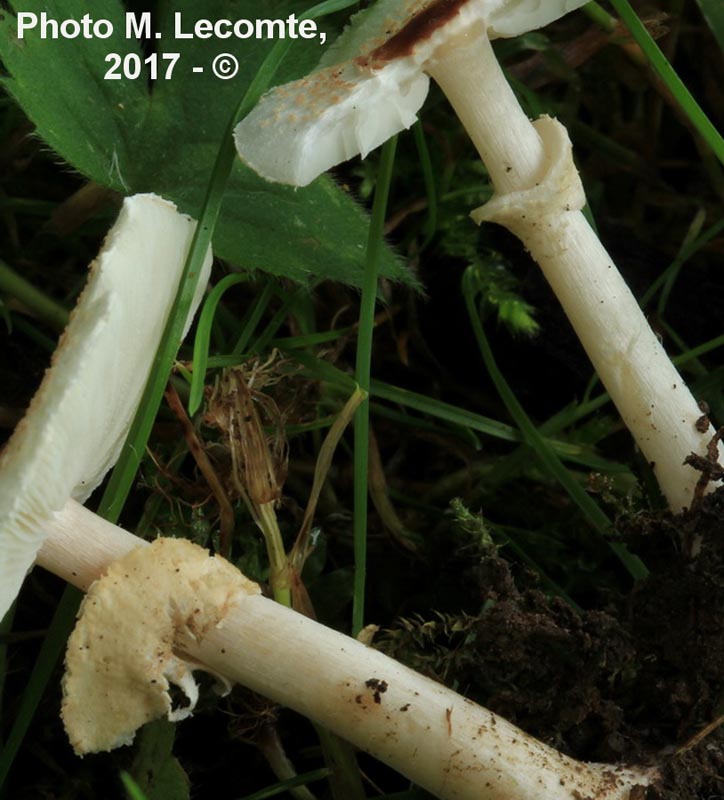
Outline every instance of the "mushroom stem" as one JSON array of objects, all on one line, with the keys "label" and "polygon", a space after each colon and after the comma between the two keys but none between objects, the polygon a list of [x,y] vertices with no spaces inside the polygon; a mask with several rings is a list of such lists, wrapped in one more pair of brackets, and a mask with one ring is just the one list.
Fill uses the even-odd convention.
[{"label": "mushroom stem", "polygon": [[439,47],[426,69],[448,97],[490,173],[497,194],[491,202],[473,214],[475,221],[493,221],[505,226],[520,239],[541,267],[616,407],[654,471],[671,510],[677,513],[691,504],[700,474],[683,462],[692,452],[704,457],[715,430],[709,425],[696,425],[703,413],[648,323],[637,302],[603,246],[581,212],[585,198],[572,158],[570,143],[564,127],[546,116],[531,124],[509,86],[496,59],[489,38],[468,33]]},{"label": "mushroom stem", "polygon": [[541,177],[545,167],[544,151],[541,139],[517,100],[501,69],[489,39],[481,23],[450,40],[436,50],[433,59],[425,65],[425,70],[439,86],[452,106],[485,165],[498,192],[504,193],[532,185]]},{"label": "mushroom stem", "polygon": [[[629,800],[640,786],[649,786],[658,776],[657,770],[577,762],[527,735],[500,717],[372,649],[260,595],[247,594],[232,607],[220,625],[189,649],[188,656],[213,670],[303,714],[370,753],[441,798],[479,799],[483,794],[491,800],[569,800],[573,797],[595,797],[599,800]],[[39,563],[84,590],[116,559],[146,543],[102,520],[72,501],[55,518],[39,555]]]},{"label": "mushroom stem", "polygon": [[47,535],[38,553],[36,563],[84,592],[103,574],[112,562],[128,554],[138,547],[148,545],[146,541],[98,516],[74,500],[69,500],[60,512],[54,514],[52,520],[45,528]]}]

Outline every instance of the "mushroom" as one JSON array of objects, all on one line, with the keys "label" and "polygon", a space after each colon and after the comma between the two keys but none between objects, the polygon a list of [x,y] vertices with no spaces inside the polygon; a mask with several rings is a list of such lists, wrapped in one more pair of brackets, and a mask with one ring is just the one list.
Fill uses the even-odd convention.
[{"label": "mushroom", "polygon": [[524,113],[498,65],[489,40],[533,30],[583,5],[583,0],[381,0],[370,9],[357,15],[314,73],[303,79],[271,90],[235,129],[236,146],[242,159],[267,179],[303,186],[332,164],[367,152],[412,123],[427,94],[427,74],[437,82],[450,101],[489,171],[495,191],[493,199],[472,215],[475,222],[491,221],[505,226],[519,237],[543,270],[612,399],[655,474],[672,511],[678,512],[692,503],[700,475],[684,462],[691,454],[709,458],[714,428],[701,424],[701,409],[672,363],[610,257],[581,212],[586,200],[565,127],[547,115],[531,123]]},{"label": "mushroom", "polygon": [[[584,0],[379,0],[373,7],[354,16],[351,24],[323,56],[318,69],[304,79],[272,89],[236,127],[235,138],[239,156],[265,179],[304,187],[328,168],[359,154],[363,157],[393,135],[412,125],[428,93],[430,75],[436,80],[449,63],[458,74],[443,88],[474,140],[477,127],[484,125],[486,137],[492,127],[495,137],[517,156],[506,159],[505,166],[490,164],[506,182],[516,178],[509,173],[522,168],[513,162],[524,161],[523,171],[537,173],[538,153],[520,154],[514,131],[501,124],[499,91],[513,96],[499,69],[489,43],[493,38],[515,36],[541,27],[584,4]],[[511,102],[507,97],[501,111]]]},{"label": "mushroom", "polygon": [[[659,778],[657,768],[579,763],[533,738],[495,714],[354,639],[330,629],[261,595],[259,588],[229,564],[185,540],[159,539],[150,545],[98,518],[77,504],[66,519],[56,519],[39,555],[39,563],[88,592],[81,609],[80,619],[67,648],[63,709],[64,723],[76,751],[83,754],[127,742],[140,724],[170,710],[167,679],[178,682],[193,699],[196,690],[187,688],[192,670],[201,668],[248,687],[303,714],[380,759],[440,798],[507,800],[568,800],[572,797],[595,797],[599,800],[630,800]],[[79,533],[89,523],[95,527],[90,539]]]},{"label": "mushroom", "polygon": [[[142,393],[173,302],[195,226],[194,221],[178,212],[173,204],[148,193],[127,198],[90,271],[89,279],[36,395],[0,457],[0,618],[7,612],[48,531],[51,522],[88,498],[117,458]],[[208,251],[192,309],[197,307],[208,279],[212,254]]]}]

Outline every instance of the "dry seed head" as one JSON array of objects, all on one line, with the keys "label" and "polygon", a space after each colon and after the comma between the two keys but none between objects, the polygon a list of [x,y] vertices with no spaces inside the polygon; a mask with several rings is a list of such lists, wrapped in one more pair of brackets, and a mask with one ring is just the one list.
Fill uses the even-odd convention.
[{"label": "dry seed head", "polygon": [[[259,382],[259,370],[252,369],[247,379],[243,369],[233,368],[224,371],[217,381],[209,400],[205,421],[222,431],[230,451],[232,465],[231,481],[234,488],[250,507],[256,517],[260,506],[276,502],[281,496],[287,471],[288,449],[283,426],[283,420],[275,401],[268,395],[250,386]],[[264,429],[264,420],[272,425],[273,433],[269,437]]]}]

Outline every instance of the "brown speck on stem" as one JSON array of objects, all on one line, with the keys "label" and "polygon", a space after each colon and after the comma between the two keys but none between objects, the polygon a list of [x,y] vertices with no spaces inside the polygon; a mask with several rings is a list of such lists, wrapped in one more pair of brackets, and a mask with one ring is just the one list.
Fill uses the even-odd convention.
[{"label": "brown speck on stem", "polygon": [[701,433],[706,433],[710,425],[710,421],[708,415],[710,411],[710,407],[706,401],[702,400],[698,402],[699,410],[702,412],[702,416],[697,419],[695,423],[696,430]]},{"label": "brown speck on stem", "polygon": [[370,678],[365,683],[366,687],[373,690],[373,699],[376,704],[381,704],[381,695],[385,693],[388,688],[388,684],[386,681],[375,678]]}]

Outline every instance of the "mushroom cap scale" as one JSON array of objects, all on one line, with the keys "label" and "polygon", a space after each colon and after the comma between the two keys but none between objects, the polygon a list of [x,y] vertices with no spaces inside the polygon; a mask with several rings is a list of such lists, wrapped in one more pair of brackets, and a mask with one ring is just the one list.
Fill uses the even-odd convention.
[{"label": "mushroom cap scale", "polygon": [[[140,547],[113,563],[102,578],[92,584],[79,612],[79,619],[67,645],[61,716],[76,754],[105,751],[131,742],[139,726],[166,714],[173,722],[191,715],[199,693],[192,672],[204,667],[180,655],[191,642],[200,642],[211,629],[219,626],[231,607],[247,596],[261,593],[258,585],[243,576],[236,568],[220,557],[210,557],[207,551],[184,539],[158,539],[146,547]],[[190,703],[173,711],[169,688],[172,683],[180,688]]]},{"label": "mushroom cap scale", "polygon": [[[141,396],[176,292],[195,224],[190,218],[179,213],[174,205],[152,194],[127,198],[90,271],[89,278],[36,395],[0,457],[0,617],[8,610],[44,538],[44,525],[72,498],[82,503],[98,485],[117,458]],[[212,254],[208,252],[193,309],[198,305],[208,278]]]},{"label": "mushroom cap scale", "polygon": [[235,142],[241,159],[265,179],[303,187],[328,168],[361,153],[362,157],[396,133],[411,126],[427,95],[429,80],[423,71],[438,50],[453,38],[465,34],[495,37],[513,36],[544,25],[584,4],[585,0],[381,0],[370,9],[359,13],[323,57],[318,70],[300,80],[272,89],[235,129]]}]

